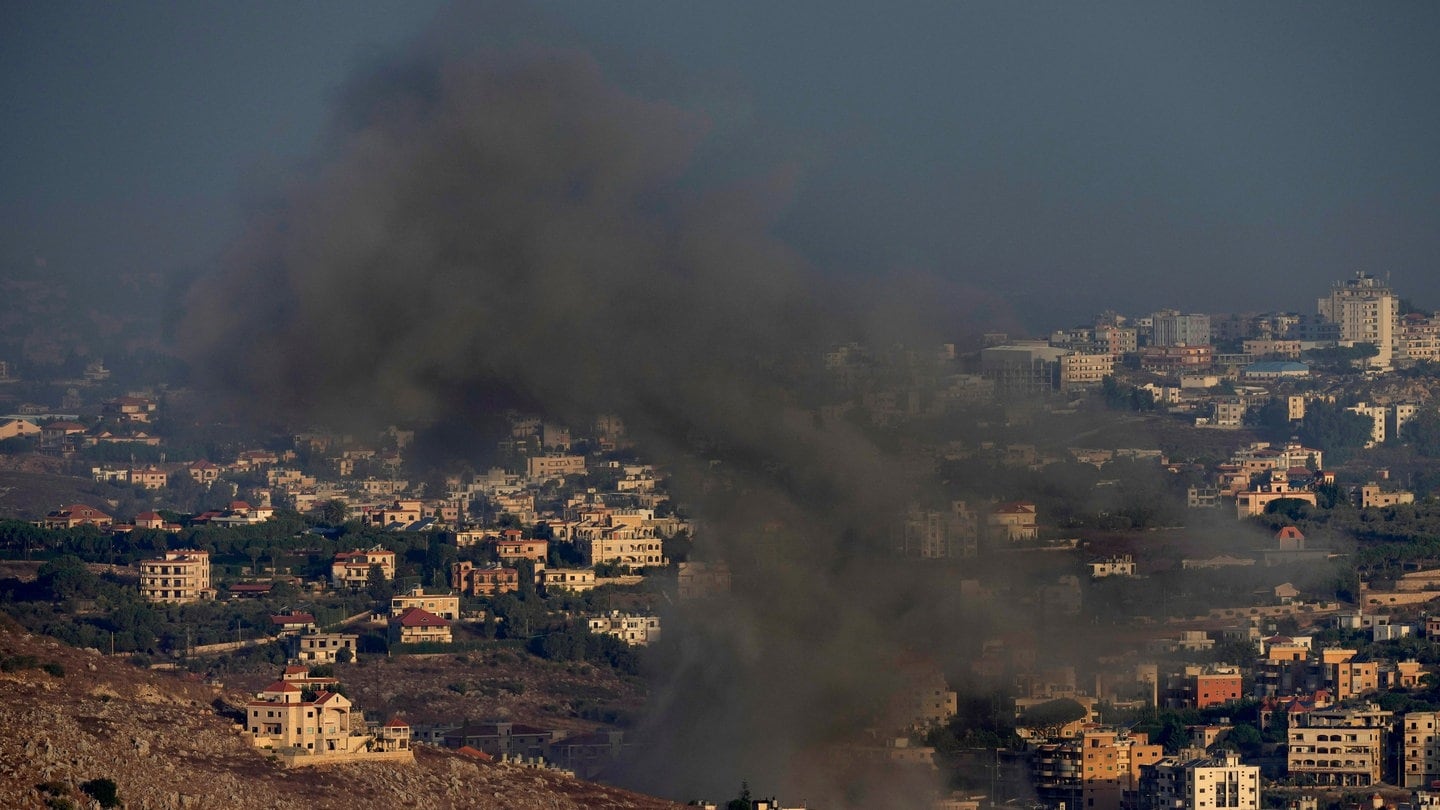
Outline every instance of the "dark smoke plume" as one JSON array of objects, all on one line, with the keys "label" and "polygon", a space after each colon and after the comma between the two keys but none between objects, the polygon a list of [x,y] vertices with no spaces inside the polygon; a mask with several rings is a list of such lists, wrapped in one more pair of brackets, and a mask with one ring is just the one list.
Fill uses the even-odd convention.
[{"label": "dark smoke plume", "polygon": [[[933,604],[872,563],[906,494],[904,478],[858,431],[814,419],[787,395],[795,356],[813,355],[858,318],[825,295],[816,275],[768,230],[786,192],[787,171],[762,172],[748,183],[708,184],[698,156],[710,125],[703,111],[620,89],[584,52],[524,48],[468,53],[421,48],[357,75],[341,98],[324,152],[281,191],[217,272],[194,290],[182,343],[213,384],[263,409],[330,422],[409,420],[463,424],[497,408],[519,406],[576,423],[603,411],[621,414],[647,457],[668,465],[705,526],[700,549],[734,568],[734,594],[699,611],[678,608],[665,632],[676,640],[656,684],[633,785],[679,796],[732,790],[741,778],[827,806],[914,806],[909,786],[863,780],[836,767],[824,748],[868,724],[892,687],[886,676],[913,629],[934,632]],[[704,470],[713,459],[727,482],[723,492],[704,495]]]}]

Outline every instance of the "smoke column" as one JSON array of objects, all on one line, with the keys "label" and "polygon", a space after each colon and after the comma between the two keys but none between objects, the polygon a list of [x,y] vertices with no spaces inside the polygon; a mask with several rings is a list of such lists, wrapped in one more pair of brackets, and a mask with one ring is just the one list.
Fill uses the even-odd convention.
[{"label": "smoke column", "polygon": [[[705,183],[696,160],[711,124],[701,111],[621,90],[585,52],[524,47],[461,54],[422,46],[358,72],[337,102],[332,131],[312,164],[298,169],[214,273],[194,289],[181,341],[210,384],[258,407],[322,422],[408,420],[463,423],[496,406],[515,405],[574,422],[604,411],[622,415],[645,456],[675,470],[680,496],[701,510],[701,553],[730,562],[735,585],[732,595],[668,617],[669,654],[659,669],[632,785],[674,796],[730,795],[740,780],[820,806],[915,807],[910,787],[836,771],[823,748],[863,727],[889,694],[888,672],[912,630],[934,631],[933,599],[906,579],[885,576],[871,562],[907,492],[905,478],[858,431],[814,419],[786,394],[791,357],[817,351],[860,317],[826,299],[816,275],[768,230],[784,192],[784,171],[729,185]],[[716,459],[727,484],[723,492],[705,493],[704,471]]]}]

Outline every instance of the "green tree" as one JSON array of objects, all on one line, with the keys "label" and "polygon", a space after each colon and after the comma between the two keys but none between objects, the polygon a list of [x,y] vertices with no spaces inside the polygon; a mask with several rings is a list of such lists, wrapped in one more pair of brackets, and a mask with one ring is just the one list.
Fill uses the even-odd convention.
[{"label": "green tree", "polygon": [[1085,717],[1088,713],[1085,707],[1076,701],[1066,698],[1061,698],[1036,705],[1028,709],[1017,722],[1017,726],[1035,731],[1046,737],[1058,736],[1061,728]]},{"label": "green tree", "polygon": [[377,564],[372,564],[368,572],[366,590],[368,595],[378,603],[386,604],[394,597],[394,584],[392,580],[386,577],[382,568]]},{"label": "green tree", "polygon": [[726,806],[727,810],[752,810],[753,804],[753,797],[747,781],[742,781],[740,793],[736,798],[729,801]]},{"label": "green tree", "polygon": [[343,525],[348,517],[349,513],[349,508],[345,502],[338,499],[330,499],[320,504],[317,510],[318,519],[323,523],[332,527]]},{"label": "green tree", "polygon": [[78,556],[66,555],[40,565],[37,574],[37,584],[54,599],[87,598],[93,597],[99,592],[100,578],[88,570],[85,564]]},{"label": "green tree", "polygon": [[1412,447],[1417,454],[1430,458],[1440,457],[1440,410],[1428,408],[1418,413],[1405,423],[1400,432],[1400,439]]},{"label": "green tree", "polygon": [[1318,401],[1307,404],[1305,416],[1296,432],[1302,443],[1323,450],[1334,463],[1343,463],[1355,449],[1362,447],[1370,441],[1372,422],[1369,418],[1349,411],[1337,404]]},{"label": "green tree", "polygon": [[113,780],[106,778],[97,778],[80,784],[81,790],[94,799],[103,808],[111,808],[120,807],[121,803],[118,797],[118,787]]}]

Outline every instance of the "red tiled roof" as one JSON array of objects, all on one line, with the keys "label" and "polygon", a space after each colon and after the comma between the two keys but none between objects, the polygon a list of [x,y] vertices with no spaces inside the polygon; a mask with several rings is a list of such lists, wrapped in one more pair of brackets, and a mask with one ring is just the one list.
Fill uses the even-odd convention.
[{"label": "red tiled roof", "polygon": [[299,692],[303,690],[290,683],[282,680],[278,680],[261,690],[264,692]]},{"label": "red tiled roof", "polygon": [[438,627],[449,626],[450,622],[421,608],[413,607],[404,611],[397,620],[402,627]]},{"label": "red tiled roof", "polygon": [[302,624],[315,624],[316,621],[313,615],[304,613],[293,613],[282,615],[271,615],[270,620],[273,625]]},{"label": "red tiled roof", "polygon": [[238,583],[228,586],[231,593],[268,593],[273,587],[273,583]]},{"label": "red tiled roof", "polygon": [[389,728],[402,728],[400,727],[408,728],[410,724],[406,723],[398,717],[392,717],[388,722],[384,724],[384,727]]}]

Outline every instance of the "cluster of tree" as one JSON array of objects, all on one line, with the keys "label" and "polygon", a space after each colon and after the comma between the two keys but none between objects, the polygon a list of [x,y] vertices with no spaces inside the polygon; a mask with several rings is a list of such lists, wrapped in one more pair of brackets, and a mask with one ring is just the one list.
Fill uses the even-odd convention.
[{"label": "cluster of tree", "polygon": [[1247,410],[1244,423],[1255,430],[1261,439],[1276,444],[1283,443],[1295,438],[1306,446],[1322,450],[1326,455],[1326,462],[1332,466],[1343,463],[1370,441],[1372,423],[1369,418],[1346,410],[1341,404],[1318,400],[1307,403],[1304,417],[1298,422],[1291,422],[1287,403],[1276,397],[1260,407]]},{"label": "cluster of tree", "polygon": [[1440,410],[1426,407],[1405,423],[1400,432],[1399,440],[1410,446],[1417,454],[1426,458],[1440,458]]},{"label": "cluster of tree", "polygon": [[51,636],[73,645],[120,652],[163,653],[182,651],[188,647],[267,635],[272,630],[267,617],[281,609],[295,594],[282,591],[267,599],[232,602],[203,602],[181,605],[149,603],[141,598],[133,582],[92,572],[80,558],[68,554],[41,564],[35,581],[25,583],[15,579],[0,581],[0,607],[31,631]]},{"label": "cluster of tree", "polygon": [[531,652],[545,659],[559,661],[585,661],[601,666],[607,666],[625,674],[639,675],[640,657],[638,652],[625,642],[610,636],[593,634],[581,621],[571,621],[531,639],[527,647]]},{"label": "cluster of tree", "polygon": [[1154,398],[1149,391],[1133,386],[1123,384],[1119,382],[1112,376],[1106,376],[1102,382],[1100,393],[1105,405],[1112,410],[1139,411],[1155,411],[1157,406]]},{"label": "cluster of tree", "polygon": [[1091,464],[1069,461],[1054,463],[1039,470],[976,459],[942,463],[939,473],[950,500],[968,498],[1033,501],[1038,510],[1062,529],[1121,530],[1173,525],[1181,523],[1186,512],[1184,479],[1164,472],[1155,460],[1115,459],[1098,468]]}]

